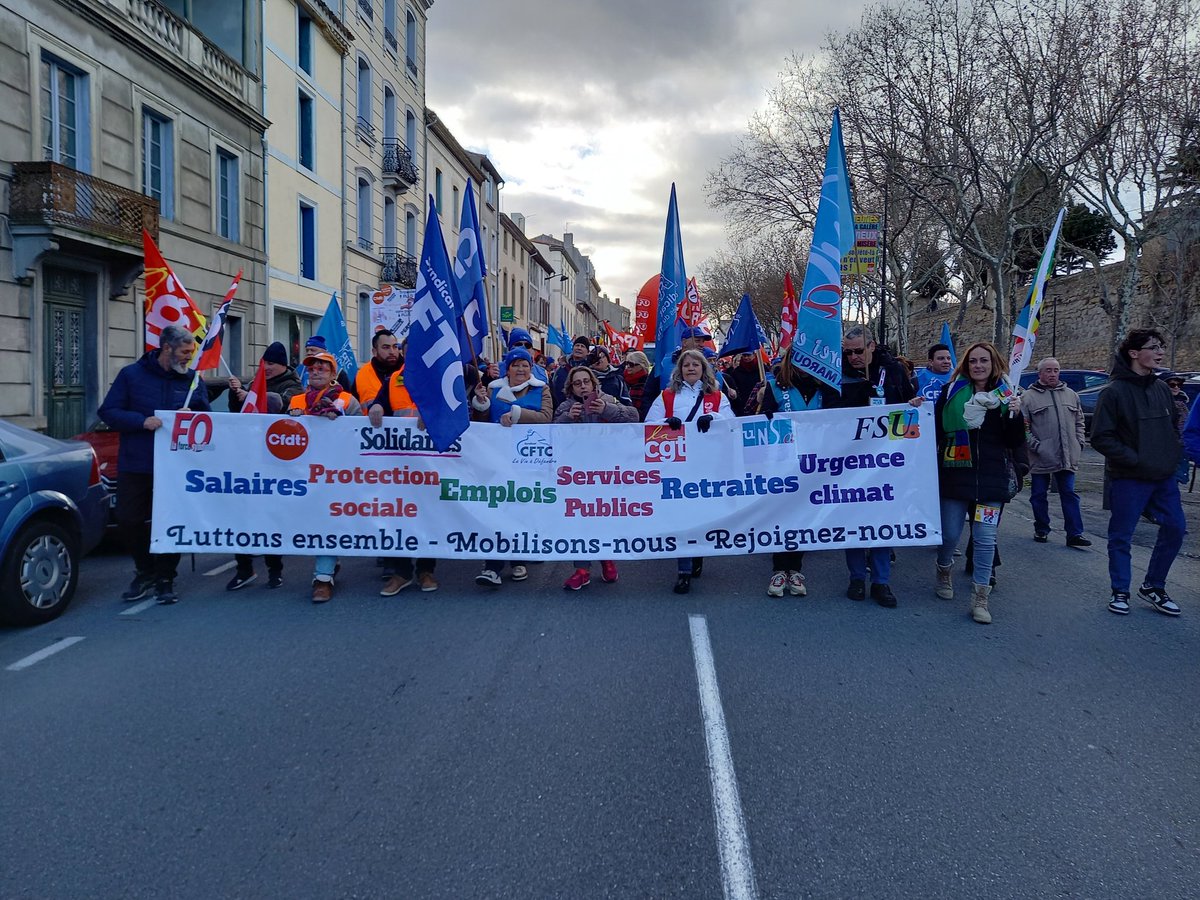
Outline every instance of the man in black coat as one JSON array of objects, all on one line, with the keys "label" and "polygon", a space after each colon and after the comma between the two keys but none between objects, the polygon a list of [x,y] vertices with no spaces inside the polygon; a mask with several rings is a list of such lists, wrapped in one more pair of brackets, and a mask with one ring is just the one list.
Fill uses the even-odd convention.
[{"label": "man in black coat", "polygon": [[[869,330],[862,326],[853,326],[843,335],[843,364],[841,397],[836,406],[846,408],[903,403],[913,401],[916,392],[904,367],[892,357],[885,346],[877,344]],[[845,550],[850,579],[846,594],[849,599],[861,601],[865,599],[869,565],[871,582],[870,595],[881,607],[894,608],[898,602],[889,585],[892,548],[854,548]]]}]

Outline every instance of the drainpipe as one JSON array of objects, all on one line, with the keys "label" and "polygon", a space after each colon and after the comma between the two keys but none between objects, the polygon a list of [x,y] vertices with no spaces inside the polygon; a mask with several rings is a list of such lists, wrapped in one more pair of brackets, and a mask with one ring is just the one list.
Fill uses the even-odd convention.
[{"label": "drainpipe", "polygon": [[[262,182],[264,219],[263,224],[263,255],[266,261],[263,265],[263,288],[265,296],[263,305],[264,323],[264,337],[269,339],[273,325],[270,304],[270,284],[269,263],[270,255],[269,232],[269,215],[270,217],[268,166],[269,154],[268,141],[265,130],[261,138],[262,150]],[[267,95],[265,33],[260,38],[260,81],[262,98],[261,105],[262,116],[266,118]],[[262,0],[260,7],[260,33],[265,29],[266,0]],[[270,341],[264,340],[263,350]],[[247,361],[243,359],[243,369]],[[251,348],[258,346],[252,343]],[[245,371],[237,375],[243,376]]]}]

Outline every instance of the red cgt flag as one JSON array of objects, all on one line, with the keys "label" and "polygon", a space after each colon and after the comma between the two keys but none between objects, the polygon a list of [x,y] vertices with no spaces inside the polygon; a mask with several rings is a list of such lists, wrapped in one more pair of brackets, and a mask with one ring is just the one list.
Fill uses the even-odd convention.
[{"label": "red cgt flag", "polygon": [[145,277],[145,351],[159,348],[162,329],[171,325],[184,327],[195,335],[198,343],[203,339],[207,326],[207,321],[163,257],[150,234],[144,229],[143,234]]},{"label": "red cgt flag", "polygon": [[603,322],[610,346],[623,352],[642,348],[643,343],[641,334],[621,332],[616,331],[607,320]]},{"label": "red cgt flag", "polygon": [[268,413],[267,402],[266,370],[263,363],[260,359],[257,373],[248,391],[240,413]]},{"label": "red cgt flag", "polygon": [[785,273],[784,286],[784,293],[781,314],[781,331],[779,345],[779,350],[782,351],[790,346],[795,336],[798,320],[799,304],[789,273]]}]

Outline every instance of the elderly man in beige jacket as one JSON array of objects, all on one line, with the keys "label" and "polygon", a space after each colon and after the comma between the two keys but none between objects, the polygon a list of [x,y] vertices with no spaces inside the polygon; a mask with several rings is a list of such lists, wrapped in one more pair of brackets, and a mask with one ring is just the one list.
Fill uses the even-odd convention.
[{"label": "elderly man in beige jacket", "polygon": [[1085,548],[1092,544],[1084,536],[1079,497],[1074,488],[1075,475],[1085,436],[1084,415],[1078,395],[1060,380],[1060,366],[1055,358],[1045,358],[1038,365],[1038,380],[1025,391],[1022,398],[1022,412],[1027,424],[1031,482],[1030,502],[1034,515],[1034,541],[1045,543],[1051,530],[1048,499],[1048,490],[1052,477],[1060,498],[1068,547]]}]

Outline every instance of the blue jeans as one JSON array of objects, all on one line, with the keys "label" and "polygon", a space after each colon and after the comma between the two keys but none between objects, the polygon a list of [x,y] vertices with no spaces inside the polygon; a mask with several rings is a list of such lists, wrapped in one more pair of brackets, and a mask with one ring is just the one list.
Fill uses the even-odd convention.
[{"label": "blue jeans", "polygon": [[[940,505],[943,540],[937,555],[937,563],[944,568],[952,565],[953,557],[973,503],[947,498],[941,498]],[[972,555],[973,569],[973,583],[979,585],[989,585],[991,576],[995,552],[998,525],[976,521],[972,523],[973,547]]]},{"label": "blue jeans", "polygon": [[1071,537],[1082,535],[1083,526],[1080,508],[1080,497],[1074,488],[1075,472],[1067,470],[1063,470],[1052,473],[1032,474],[1030,501],[1034,516],[1035,534],[1046,535],[1051,531],[1049,512],[1048,493],[1051,478],[1053,478],[1059,495],[1066,534]]},{"label": "blue jeans", "polygon": [[1186,521],[1182,507],[1178,484],[1173,475],[1157,481],[1134,479],[1112,479],[1110,483],[1110,520],[1108,530],[1108,563],[1112,590],[1129,593],[1131,581],[1131,538],[1143,511],[1149,512],[1160,525],[1144,582],[1149,587],[1164,587],[1171,566],[1180,550],[1186,531]]},{"label": "blue jeans", "polygon": [[314,575],[314,581],[332,581],[338,560],[337,556],[319,556],[315,558]]},{"label": "blue jeans", "polygon": [[890,576],[891,560],[891,548],[882,548],[877,547],[866,549],[860,548],[848,549],[844,552],[851,580],[868,581],[868,558],[870,567],[870,579],[873,584],[888,584]]}]

